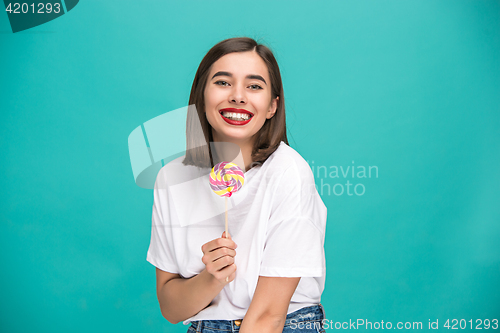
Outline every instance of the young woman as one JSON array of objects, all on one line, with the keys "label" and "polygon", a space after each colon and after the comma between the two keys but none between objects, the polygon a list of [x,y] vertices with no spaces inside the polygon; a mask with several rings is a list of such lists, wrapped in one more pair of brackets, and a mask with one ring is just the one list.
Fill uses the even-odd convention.
[{"label": "young woman", "polygon": [[[195,76],[190,97],[187,124],[187,154],[165,165],[157,176],[154,193],[152,236],[146,259],[156,267],[158,298],[162,315],[171,323],[191,324],[187,332],[324,332],[321,326],[325,313],[320,302],[325,280],[325,266],[324,243],[327,210],[315,188],[313,175],[306,161],[287,144],[284,97],[279,67],[271,51],[250,38],[231,38],[216,44],[204,57]],[[213,166],[222,161],[237,163],[244,172],[245,182],[241,190],[231,196],[228,208],[229,235],[225,236],[224,200],[212,192],[209,186],[208,174]]]}]

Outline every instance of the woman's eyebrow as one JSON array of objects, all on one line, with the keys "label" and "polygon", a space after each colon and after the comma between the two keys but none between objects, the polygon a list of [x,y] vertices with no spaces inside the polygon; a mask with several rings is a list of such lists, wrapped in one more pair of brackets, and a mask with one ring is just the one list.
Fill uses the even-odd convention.
[{"label": "woman's eyebrow", "polygon": [[[262,76],[254,74],[251,74],[246,76],[247,79],[254,79],[261,80],[264,84],[268,85],[267,84],[265,80]],[[216,73],[215,73],[212,79],[218,76],[224,76],[233,77],[233,76],[230,72],[220,71]]]}]

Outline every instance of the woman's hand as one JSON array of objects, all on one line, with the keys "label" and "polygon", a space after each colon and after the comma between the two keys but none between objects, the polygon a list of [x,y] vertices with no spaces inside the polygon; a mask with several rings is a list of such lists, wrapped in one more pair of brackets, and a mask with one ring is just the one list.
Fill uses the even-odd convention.
[{"label": "woman's hand", "polygon": [[206,243],[202,247],[202,251],[204,254],[201,261],[205,264],[207,272],[209,273],[222,284],[226,284],[234,280],[236,273],[236,267],[234,258],[236,254],[235,250],[237,246],[228,234],[229,238],[225,238],[225,231],[224,231],[221,238],[218,238]]}]

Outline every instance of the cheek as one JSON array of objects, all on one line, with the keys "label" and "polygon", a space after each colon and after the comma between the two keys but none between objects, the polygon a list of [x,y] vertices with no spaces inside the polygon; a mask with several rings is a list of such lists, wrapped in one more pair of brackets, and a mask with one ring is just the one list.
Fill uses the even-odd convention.
[{"label": "cheek", "polygon": [[256,103],[258,106],[260,112],[262,113],[266,113],[270,107],[271,105],[271,99],[266,96],[261,97]]},{"label": "cheek", "polygon": [[205,106],[207,106],[211,104],[210,95],[207,90],[205,90],[204,95],[204,102]]},{"label": "cheek", "polygon": [[219,91],[214,89],[214,90],[207,89],[204,94],[205,102],[206,106],[211,105],[211,106],[215,106],[219,104],[223,101],[224,101],[224,97],[223,93]]}]

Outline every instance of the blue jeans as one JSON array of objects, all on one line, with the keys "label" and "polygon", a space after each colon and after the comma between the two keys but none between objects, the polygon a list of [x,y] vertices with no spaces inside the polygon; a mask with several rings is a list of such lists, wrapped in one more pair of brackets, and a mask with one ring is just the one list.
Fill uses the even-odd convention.
[{"label": "blue jeans", "polygon": [[[300,309],[287,315],[285,324],[282,333],[293,333],[297,332],[304,333],[324,333],[325,331],[322,327],[322,322],[326,317],[323,305],[319,304],[318,305],[306,307]],[[201,320],[197,321],[192,321],[187,333],[228,333],[239,332],[239,330],[241,325],[236,325],[242,321],[230,320]]]}]

